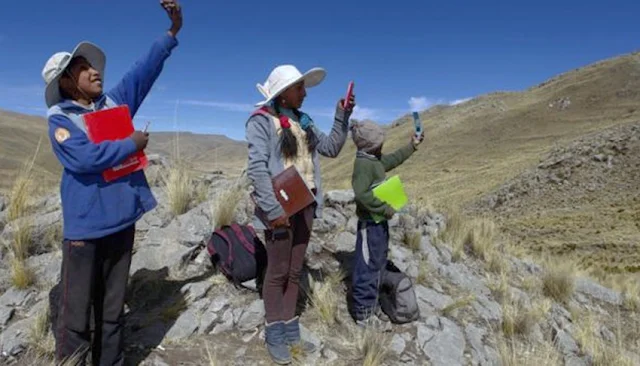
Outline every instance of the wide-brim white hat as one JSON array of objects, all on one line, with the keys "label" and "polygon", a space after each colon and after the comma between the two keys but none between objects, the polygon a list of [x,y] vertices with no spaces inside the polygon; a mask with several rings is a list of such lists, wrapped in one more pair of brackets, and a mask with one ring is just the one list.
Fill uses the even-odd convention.
[{"label": "wide-brim white hat", "polygon": [[289,87],[303,80],[305,88],[310,88],[316,86],[322,82],[326,76],[326,72],[324,69],[317,67],[309,70],[303,74],[293,65],[282,65],[275,68],[270,74],[264,85],[256,84],[257,89],[266,99],[255,104],[256,107],[260,107],[269,103]]},{"label": "wide-brim white hat", "polygon": [[95,45],[89,42],[80,42],[71,53],[67,52],[58,52],[51,56],[46,63],[42,71],[42,76],[46,84],[45,93],[45,102],[49,108],[59,102],[63,99],[59,90],[59,80],[71,60],[78,56],[84,57],[100,74],[104,81],[104,72],[106,61],[106,57],[103,51]]}]

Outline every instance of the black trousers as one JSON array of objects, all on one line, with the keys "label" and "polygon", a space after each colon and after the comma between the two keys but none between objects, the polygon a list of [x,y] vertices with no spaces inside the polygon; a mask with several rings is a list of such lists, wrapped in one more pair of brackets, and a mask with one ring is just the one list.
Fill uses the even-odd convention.
[{"label": "black trousers", "polygon": [[[59,305],[56,328],[56,357],[58,361],[73,360],[73,364],[84,365],[87,354],[91,349],[92,365],[124,365],[123,336],[123,315],[125,295],[129,273],[136,227],[132,226],[122,231],[97,240],[75,241],[64,241]],[[90,331],[90,316],[93,305],[95,331],[92,343]]]}]

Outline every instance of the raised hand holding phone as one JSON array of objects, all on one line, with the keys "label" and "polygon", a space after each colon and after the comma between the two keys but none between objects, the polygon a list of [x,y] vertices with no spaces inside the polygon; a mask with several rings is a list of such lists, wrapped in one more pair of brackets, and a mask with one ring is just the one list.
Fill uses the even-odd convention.
[{"label": "raised hand holding phone", "polygon": [[347,111],[352,111],[355,106],[355,94],[353,94],[354,85],[354,81],[351,81],[348,86],[347,93],[345,97],[342,101],[342,108]]},{"label": "raised hand holding phone", "polygon": [[419,138],[422,133],[423,135],[422,123],[420,119],[419,113],[414,111],[413,114],[414,123],[415,133],[415,137],[418,138]]}]

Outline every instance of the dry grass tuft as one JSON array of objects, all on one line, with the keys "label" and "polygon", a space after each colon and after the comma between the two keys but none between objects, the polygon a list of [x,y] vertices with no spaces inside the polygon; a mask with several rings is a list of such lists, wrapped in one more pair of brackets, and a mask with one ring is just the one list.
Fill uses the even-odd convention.
[{"label": "dry grass tuft", "polygon": [[422,238],[422,234],[420,230],[405,230],[403,236],[403,242],[407,248],[411,249],[415,253],[420,253],[420,247]]},{"label": "dry grass tuft", "polygon": [[10,260],[11,277],[11,281],[12,285],[19,289],[27,289],[35,283],[35,274],[33,270],[29,268],[25,261],[12,256]]},{"label": "dry grass tuft", "polygon": [[423,259],[419,261],[418,274],[416,278],[416,283],[424,286],[428,285],[428,283],[430,272],[428,262]]},{"label": "dry grass tuft", "polygon": [[543,294],[548,297],[553,299],[558,302],[564,304],[568,303],[572,296],[573,296],[575,284],[575,268],[572,263],[566,261],[548,262],[542,278],[542,282]]},{"label": "dry grass tuft", "polygon": [[521,305],[513,301],[503,302],[502,307],[503,315],[502,328],[504,335],[508,337],[521,336],[525,337],[525,336],[529,335],[534,326],[540,320],[540,314],[534,309],[526,309]]},{"label": "dry grass tuft", "polygon": [[169,205],[170,212],[175,216],[182,215],[188,211],[195,197],[195,190],[192,183],[191,174],[184,164],[176,162],[169,167],[164,179],[164,188]]},{"label": "dry grass tuft", "polygon": [[8,205],[7,220],[12,221],[24,216],[28,214],[28,206],[29,200],[33,195],[34,191],[33,180],[32,178],[35,161],[40,149],[42,139],[40,139],[33,156],[30,160],[26,162],[18,173],[14,181],[11,189],[9,207]]},{"label": "dry grass tuft", "polygon": [[344,279],[344,273],[340,272],[333,273],[326,278],[324,282],[315,282],[312,278],[310,285],[312,286],[313,290],[310,297],[311,309],[312,313],[321,323],[325,330],[330,328],[339,323],[338,314],[338,310],[340,298],[340,293],[338,289],[339,285]]},{"label": "dry grass tuft", "polygon": [[388,346],[391,338],[385,333],[368,327],[360,330],[359,334],[355,335],[356,343],[356,349],[362,366],[382,366],[386,359],[388,354]]},{"label": "dry grass tuft", "polygon": [[576,326],[574,333],[575,338],[580,346],[582,351],[592,356],[594,366],[616,365],[629,366],[634,365],[628,358],[624,356],[624,347],[621,341],[621,331],[618,329],[616,333],[616,340],[612,343],[606,342],[599,333],[598,324],[593,314],[582,314],[582,316],[577,317]]},{"label": "dry grass tuft", "polygon": [[221,193],[213,202],[211,208],[211,216],[212,226],[216,229],[233,223],[235,219],[235,212],[244,195],[243,189],[238,185],[233,185]]},{"label": "dry grass tuft", "polygon": [[23,261],[27,259],[29,256],[31,249],[32,240],[31,239],[31,226],[26,218],[18,221],[15,221],[16,229],[14,233],[13,240],[9,249],[16,259]]},{"label": "dry grass tuft", "polygon": [[465,240],[465,245],[474,256],[483,260],[487,260],[495,249],[494,245],[496,226],[494,222],[485,218],[471,220]]},{"label": "dry grass tuft", "polygon": [[529,343],[520,343],[514,340],[501,339],[498,344],[498,352],[502,366],[563,366],[564,362],[562,357],[558,352],[553,345],[547,342],[537,345]]},{"label": "dry grass tuft", "polygon": [[640,311],[640,285],[634,280],[629,278],[620,285],[624,303],[625,308],[632,311],[636,312]]},{"label": "dry grass tuft", "polygon": [[49,328],[49,308],[46,306],[44,310],[37,314],[36,318],[30,330],[29,337],[29,341],[31,348],[35,353],[38,358],[53,358],[55,354],[55,340]]}]

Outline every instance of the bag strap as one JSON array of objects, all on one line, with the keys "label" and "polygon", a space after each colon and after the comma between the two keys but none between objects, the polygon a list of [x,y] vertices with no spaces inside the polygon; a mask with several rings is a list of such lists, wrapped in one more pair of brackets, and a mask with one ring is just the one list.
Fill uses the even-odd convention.
[{"label": "bag strap", "polygon": [[251,254],[255,254],[255,249],[253,245],[247,240],[245,235],[244,233],[238,224],[235,223],[230,226],[234,233],[238,238],[238,239],[246,250],[250,252]]}]

